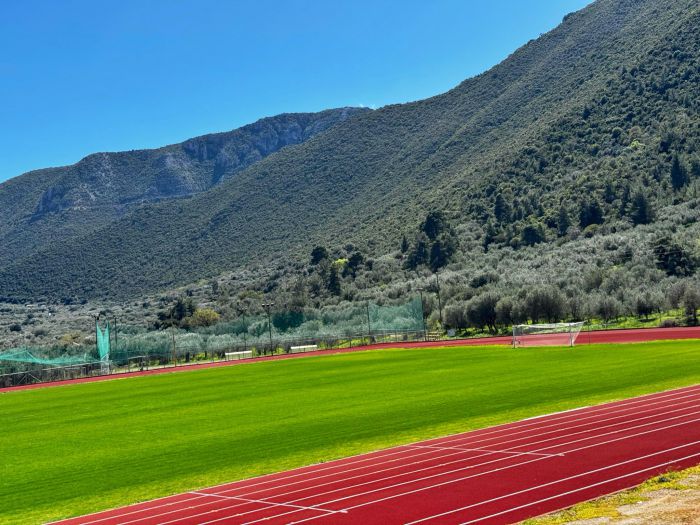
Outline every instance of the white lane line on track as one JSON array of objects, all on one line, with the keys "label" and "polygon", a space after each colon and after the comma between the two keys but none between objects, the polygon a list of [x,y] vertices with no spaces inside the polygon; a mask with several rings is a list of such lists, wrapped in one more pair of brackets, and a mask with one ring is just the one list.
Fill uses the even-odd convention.
[{"label": "white lane line on track", "polygon": [[[700,384],[687,387],[647,394],[624,400],[595,405],[585,410],[586,417],[581,417],[573,411],[568,412],[541,416],[520,421],[529,421],[524,425],[519,425],[517,421],[503,426],[507,428],[494,428],[489,434],[507,432],[511,430],[521,430],[524,426],[542,428],[540,424],[554,420],[570,419],[574,417],[579,421],[586,419],[595,419],[596,415],[589,415],[593,412],[600,413],[626,412],[631,409],[653,406],[691,397],[700,392]],[[410,450],[405,445],[368,453],[359,454],[339,460],[333,465],[320,463],[303,467],[293,474],[286,476],[280,477],[275,474],[267,474],[239,482],[229,482],[209,487],[205,490],[229,487],[233,490],[240,488],[246,489],[252,487],[297,478],[307,477],[295,483],[301,483],[308,481],[308,476],[319,472],[343,467],[349,465],[370,462],[387,457],[398,456]],[[143,506],[142,502],[123,507],[130,512],[80,523],[86,525],[169,506],[181,504],[189,500],[185,499],[179,499],[174,501],[140,509],[131,509],[132,507]],[[440,442],[453,438],[467,436],[473,432],[467,432],[439,438]],[[152,500],[152,503],[176,497],[172,495]],[[105,510],[85,515],[82,517],[97,516],[106,512]],[[244,484],[253,479],[261,480],[253,484]],[[479,432],[476,437],[485,436],[487,432]],[[434,439],[417,443],[427,443],[439,441]],[[397,457],[389,462],[398,461],[406,458]],[[351,470],[359,470],[366,467],[362,466]],[[562,413],[567,417],[557,417]],[[419,454],[410,457],[423,456]],[[327,476],[337,475],[332,473]]]},{"label": "white lane line on track", "polygon": [[467,448],[451,447],[429,446],[414,445],[413,448],[423,449],[444,450],[452,450],[470,452],[482,452],[512,455],[530,455],[554,457],[566,455],[563,453],[551,454],[519,451],[501,450],[492,450],[480,448]]},{"label": "white lane line on track", "polygon": [[274,502],[265,500],[258,500],[232,496],[225,496],[214,494],[203,493],[195,491],[189,492],[193,494],[215,498],[230,500],[236,500],[248,503],[262,504],[273,507],[277,506],[290,507],[302,510],[307,510],[323,512],[332,514],[339,513],[348,513],[344,510],[332,510],[314,506],[302,506],[289,503]]},{"label": "white lane line on track", "polygon": [[[550,458],[537,457],[537,458],[497,468],[491,470],[446,481],[378,499],[345,508],[345,510],[349,510],[416,493],[434,489],[443,486],[514,468],[520,466],[544,460]],[[343,497],[318,503],[321,505],[326,505],[398,487],[407,485],[421,481],[475,468],[474,466],[468,467],[404,482]],[[690,421],[667,426],[613,439],[599,443],[592,444],[566,451],[567,455],[577,451],[596,447],[651,433],[657,432],[693,423],[700,422],[700,418]],[[260,520],[246,522],[250,524],[294,513],[295,512],[288,512]],[[488,463],[493,463],[501,460],[486,462],[476,466],[484,465]],[[294,501],[302,501],[310,498],[302,498]],[[314,518],[309,518],[298,522],[309,521]],[[324,493],[311,496],[316,497]]]},{"label": "white lane line on track", "polygon": [[[407,473],[403,473],[363,483],[359,483],[354,485],[343,487],[339,489],[318,493],[313,496],[298,499],[292,501],[302,501],[311,497],[317,497],[321,495],[328,494],[366,485],[383,481],[386,481],[392,478],[400,477],[405,476],[411,474],[415,474],[423,471],[430,470],[437,468],[448,466],[452,464],[464,462],[466,459],[461,459],[450,462],[440,464],[436,465],[430,465],[426,467],[419,469],[415,470],[408,474]],[[633,429],[665,422],[668,421],[695,414],[695,412],[685,415],[654,422],[644,424],[612,432],[608,432],[604,434],[596,436],[592,436],[585,438],[571,441],[548,446],[540,450],[544,450],[557,446],[562,446],[592,439]],[[502,458],[494,460],[488,461],[467,466],[468,467],[461,468],[435,475],[417,479],[402,483],[398,484],[399,485],[415,482],[421,481],[427,479],[437,477],[448,474],[461,471],[472,469],[477,467],[495,463],[496,463],[504,460],[508,458]],[[329,483],[328,483],[310,487],[307,487],[293,491],[289,491],[285,493],[278,493],[273,496],[277,497],[288,495],[297,492],[301,492],[326,485],[331,484]],[[634,436],[627,436],[622,438],[618,438],[610,441],[617,441],[638,435],[649,433],[650,431],[646,431],[639,434],[635,434]],[[147,517],[139,518],[126,523],[135,523],[149,518]],[[490,455],[489,453],[485,453],[471,458],[465,458],[468,459],[474,459],[476,458]],[[598,446],[598,444],[594,444],[583,447],[573,450],[578,450],[588,448],[592,446]],[[172,521],[166,523],[174,523],[181,520],[176,519]],[[378,490],[382,490],[385,488],[381,488],[368,492],[375,492]],[[249,514],[257,511],[251,511],[242,514]],[[405,465],[400,466],[395,468],[405,467]],[[559,436],[559,438],[566,437],[568,436]],[[232,508],[239,505],[235,505],[229,508]],[[653,432],[659,429],[655,429],[651,431]],[[546,459],[545,457],[536,459]],[[494,471],[502,470],[500,469],[495,469]],[[572,451],[566,451],[567,454]],[[671,425],[674,427],[679,425]],[[546,441],[552,441],[551,440],[544,440]],[[393,470],[391,469],[384,469],[387,470]],[[378,473],[377,471],[372,474]],[[362,476],[355,476],[358,477],[364,477]],[[346,481],[346,479],[340,481]],[[221,492],[227,492],[226,490]],[[430,459],[428,457],[428,462]]]},{"label": "white lane line on track", "polygon": [[[353,464],[366,462],[381,457],[388,457],[402,452],[402,448],[415,444],[441,442],[455,438],[465,439],[468,435],[476,433],[478,438],[487,434],[505,432],[510,431],[512,426],[517,425],[518,430],[524,426],[538,426],[543,421],[535,421],[531,419],[502,424],[487,433],[479,430],[463,432],[422,441],[355,455],[334,461],[333,464],[319,463],[294,470],[312,470],[283,476],[276,474],[268,474],[236,482],[231,482],[213,486],[208,489],[214,489],[234,485],[246,485],[242,488],[249,488],[259,485],[267,484],[307,475],[311,473],[320,472]],[[642,402],[647,406],[658,405],[668,402],[667,398],[672,397],[674,401],[691,397],[700,397],[700,385],[693,386],[647,394],[628,399],[599,404],[586,408],[586,412],[593,412],[614,411],[619,408],[623,412],[637,407],[631,406]],[[536,416],[541,420],[546,418],[560,421],[559,415],[564,415],[567,419],[574,418],[578,414],[570,414],[578,409],[546,415]],[[599,417],[595,414],[584,418],[577,417],[577,421],[592,419]],[[384,452],[389,452],[381,456],[365,457],[369,455],[379,454]],[[648,404],[649,398],[655,400],[662,399],[662,401],[655,401]],[[261,480],[251,484],[246,482],[257,479]],[[528,421],[527,425],[518,425],[522,421]],[[541,428],[548,428],[555,425],[549,425]]]},{"label": "white lane line on track", "polygon": [[[472,440],[468,434],[455,436],[439,441],[434,444],[453,443],[461,443],[467,445],[471,445],[505,437],[509,437],[521,434],[525,434],[524,436],[506,441],[501,441],[495,444],[501,444],[529,438],[534,436],[530,432],[537,431],[539,434],[534,435],[543,435],[561,430],[563,426],[561,422],[556,422],[546,425],[542,425],[518,432],[514,432],[506,435],[492,438]],[[578,418],[573,422],[578,423],[582,421],[588,422],[570,426],[563,427],[568,429],[577,428],[590,425],[594,423],[599,423],[627,417],[629,414],[622,414],[618,413],[616,415],[599,419],[600,414],[587,417]],[[700,397],[696,395],[674,397],[672,406],[676,406],[697,401]],[[653,405],[664,405],[664,407],[672,405],[666,400],[660,402],[645,404],[642,410],[636,410],[632,415],[636,416],[645,413],[658,409],[659,408],[647,409],[646,408]],[[554,428],[555,430],[547,432],[539,432],[540,430]],[[425,443],[432,443],[433,440],[429,440]],[[679,399],[685,401],[678,403]],[[639,407],[632,407],[633,410]],[[540,421],[545,422],[542,418]]]},{"label": "white lane line on track", "polygon": [[[405,524],[406,525],[413,525],[459,512],[476,507],[522,494],[582,477],[646,459],[700,444],[700,440],[667,449],[602,467],[531,487],[521,490],[485,500],[448,511],[422,518]],[[694,457],[700,456],[700,452],[677,459],[675,459],[641,470],[621,477],[626,477],[647,470],[656,468]],[[619,478],[612,478],[601,482],[606,484]],[[596,485],[600,483],[597,483],[583,488],[588,488]],[[557,497],[567,494],[568,493],[563,493]]]},{"label": "white lane line on track", "polygon": [[[636,404],[642,403],[646,406],[660,404],[659,402],[647,403],[648,399],[657,400],[666,400],[666,398],[681,399],[694,396],[700,394],[700,384],[679,389],[657,392],[623,400],[609,402],[541,415],[494,427],[490,430],[483,431],[477,430],[469,432],[464,432],[427,440],[424,442],[440,441],[469,434],[479,438],[488,435],[531,427],[537,427],[545,420],[561,423],[562,420],[575,418],[580,421],[597,417],[597,412],[613,411],[619,408],[625,410],[629,408],[634,409]],[[576,412],[585,409],[588,414],[592,412],[593,416],[582,418]]]},{"label": "white lane line on track", "polygon": [[[461,525],[466,525],[470,523],[476,523],[480,521],[518,510],[524,508],[555,499],[584,490],[616,481],[635,475],[651,471],[655,471],[662,467],[672,465],[679,462],[694,458],[700,457],[700,453],[682,457],[631,473],[613,478],[584,487],[579,488],[568,491],[549,497],[508,509],[504,511],[481,517],[477,519],[462,523]],[[637,484],[627,487],[632,488]]]},{"label": "white lane line on track", "polygon": [[[632,422],[668,414],[679,412],[686,409],[676,409],[674,410],[641,418],[630,419],[610,425],[603,426],[596,429],[592,429],[558,436],[530,443],[522,444],[512,448],[516,449],[522,447],[554,440],[556,439],[598,431],[604,428],[608,428],[618,426]],[[363,466],[319,476],[307,476],[306,478],[286,484],[281,484],[273,488],[277,490],[281,488],[318,480],[329,477],[341,475],[345,475],[350,472],[358,470],[364,470],[369,467]],[[397,466],[358,475],[344,478],[341,481],[363,477],[369,474],[374,474],[402,468],[409,465],[419,464],[423,462],[427,462],[436,459],[449,457],[459,454],[449,454],[436,457],[426,457],[422,460],[412,462],[407,465],[403,464]],[[234,487],[230,489],[219,490],[221,494],[239,490],[244,490],[242,495],[249,496],[263,492],[269,491],[271,487],[266,487],[252,492],[245,490],[248,487]],[[310,487],[304,487],[300,489],[281,493],[281,495],[286,495],[332,484],[339,482],[336,480],[318,484]],[[383,464],[410,459],[420,455],[409,455],[396,458],[387,462],[381,462],[371,465],[372,468]],[[551,431],[529,436],[530,438],[554,433],[555,431]],[[494,452],[487,452],[485,453],[468,459],[474,459],[488,455]],[[506,441],[505,442],[493,444],[497,446],[505,444],[511,441],[518,441],[523,438],[518,439]],[[567,430],[577,428],[583,425],[575,425],[570,427],[563,427]],[[422,445],[407,445],[403,447],[411,449]],[[523,453],[524,451],[511,450],[510,453]],[[456,463],[463,460],[458,460],[444,464]],[[544,455],[554,456],[558,454],[549,453]],[[545,450],[553,447],[546,447],[541,450]],[[562,431],[559,427],[555,432]],[[534,454],[537,451],[527,451]],[[598,436],[591,436],[590,440]],[[456,446],[454,450],[460,450]],[[605,419],[601,421],[606,421],[609,419]],[[590,425],[588,424],[582,426]]]},{"label": "white lane line on track", "polygon": [[[129,521],[124,522],[120,522],[120,525],[125,525],[138,522],[144,520],[150,520],[157,517],[178,513],[181,510],[174,509],[168,511],[156,514],[150,514],[146,516]],[[461,451],[449,454],[430,458],[424,460],[402,465],[379,471],[377,472],[383,472],[399,468],[404,468],[413,464],[417,464],[436,459],[441,459],[445,457],[461,455]],[[209,502],[196,505],[190,505],[186,508],[189,510],[205,507],[211,503]],[[445,463],[443,463],[438,466],[445,466],[450,464],[463,462],[467,459],[475,459],[472,457]],[[275,494],[269,497],[278,497],[298,492],[305,489],[279,494]],[[177,503],[183,503],[187,501],[193,501],[199,498],[192,498],[188,500],[183,500]],[[492,454],[482,454],[474,457],[480,457],[491,455]],[[227,509],[232,509],[243,504],[227,507]],[[236,496],[224,496],[221,494],[214,494],[220,496],[234,498]],[[145,511],[136,511],[131,514],[138,514]],[[432,466],[420,470],[429,470],[433,468]],[[352,479],[363,475],[347,478],[343,480]],[[159,507],[152,507],[146,510],[154,510]],[[166,504],[161,507],[169,506],[173,504]],[[127,516],[125,514],[121,516]]]},{"label": "white lane line on track", "polygon": [[[688,416],[700,414],[700,410],[670,418],[638,425],[562,443],[558,443],[527,452],[535,453],[553,448],[598,438],[647,426],[654,425]],[[400,465],[398,466],[340,479],[285,492],[274,494],[278,496],[286,496],[299,492],[303,492],[313,489],[335,484],[341,482],[389,471],[399,468],[404,468],[409,465]],[[491,455],[497,452],[486,452],[476,456],[454,460],[436,465],[431,463],[426,467],[413,470],[412,473],[416,473],[446,466]],[[316,496],[335,492],[349,488],[366,485],[393,478],[406,476],[408,473],[400,473],[390,476],[345,487],[315,494]],[[539,443],[571,437],[592,431],[578,432],[562,435],[521,446],[529,446]],[[460,455],[456,453],[432,458],[427,458],[423,461],[412,462],[413,465],[437,459]],[[498,459],[471,465],[465,468],[473,468],[487,464],[504,460],[505,458]],[[260,490],[242,494],[246,496],[265,491]],[[559,454],[547,453],[543,457],[553,457]],[[227,493],[229,490],[224,490],[219,493]],[[605,426],[598,429],[609,428],[609,426]],[[311,478],[312,482],[319,478]],[[667,413],[678,412],[676,410]],[[344,471],[336,474],[344,474]],[[567,454],[568,450],[562,453]],[[464,469],[456,469],[456,471]]]}]

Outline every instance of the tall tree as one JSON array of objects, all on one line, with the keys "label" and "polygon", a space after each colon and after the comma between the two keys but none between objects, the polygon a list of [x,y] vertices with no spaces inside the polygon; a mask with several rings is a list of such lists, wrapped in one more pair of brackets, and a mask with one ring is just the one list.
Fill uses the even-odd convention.
[{"label": "tall tree", "polygon": [[447,225],[446,220],[442,211],[430,211],[423,222],[420,227],[421,230],[432,242],[446,229]]},{"label": "tall tree", "polygon": [[340,295],[341,289],[340,277],[338,274],[337,265],[333,264],[330,269],[328,279],[327,287],[329,292],[333,295]]},{"label": "tall tree", "polygon": [[400,248],[401,253],[405,254],[408,250],[409,248],[409,244],[406,235],[403,235],[401,243]]},{"label": "tall tree", "polygon": [[625,184],[623,190],[620,200],[620,204],[618,212],[619,217],[623,217],[627,216],[628,210],[630,204],[631,198],[631,190],[629,184]]},{"label": "tall tree", "polygon": [[683,188],[688,182],[688,175],[687,170],[681,161],[677,154],[673,156],[670,178],[673,188],[677,191]]},{"label": "tall tree", "polygon": [[603,210],[599,202],[594,198],[589,200],[581,205],[579,216],[579,220],[581,228],[585,228],[590,225],[595,224],[603,224]]},{"label": "tall tree", "polygon": [[511,209],[509,204],[500,192],[496,196],[494,206],[494,215],[497,221],[501,223],[509,222],[511,218]]},{"label": "tall tree", "polygon": [[544,241],[545,239],[544,231],[542,225],[539,223],[529,223],[522,229],[521,234],[521,240],[524,244],[528,246],[532,246],[539,243]]},{"label": "tall tree", "polygon": [[456,249],[454,237],[450,235],[442,235],[434,241],[430,249],[429,261],[431,269],[435,272],[446,265]]},{"label": "tall tree", "polygon": [[559,237],[566,235],[568,230],[571,225],[571,222],[566,208],[562,204],[559,208],[557,219],[557,233]]},{"label": "tall tree", "polygon": [[311,255],[311,265],[317,265],[323,260],[327,259],[329,255],[328,251],[325,247],[317,246],[312,249]]},{"label": "tall tree", "polygon": [[486,224],[484,228],[484,233],[482,241],[482,245],[486,253],[490,245],[495,241],[497,236],[497,232],[495,227],[493,223],[489,220]]},{"label": "tall tree", "polygon": [[666,237],[662,237],[657,239],[654,245],[653,250],[657,260],[657,266],[665,271],[670,276],[684,277],[692,275],[695,271],[696,263],[692,255],[682,246]]},{"label": "tall tree", "polygon": [[354,252],[349,258],[346,266],[344,272],[352,276],[353,280],[356,276],[357,272],[364,262],[364,256],[359,252]]},{"label": "tall tree", "polygon": [[407,257],[406,264],[409,269],[415,270],[418,266],[429,263],[429,255],[428,240],[425,234],[419,234],[416,238],[415,242]]},{"label": "tall tree", "polygon": [[632,199],[632,201],[630,217],[634,225],[647,224],[653,221],[653,212],[648,199],[644,193],[640,190],[635,193]]}]

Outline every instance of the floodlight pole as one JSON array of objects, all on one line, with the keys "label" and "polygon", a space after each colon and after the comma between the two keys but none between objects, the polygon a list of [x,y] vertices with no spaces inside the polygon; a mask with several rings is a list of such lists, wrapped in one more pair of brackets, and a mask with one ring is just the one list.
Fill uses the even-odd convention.
[{"label": "floodlight pole", "polygon": [[114,329],[115,347],[115,353],[118,349],[118,333],[117,322],[117,318],[115,315],[113,319],[114,324],[113,329]]},{"label": "floodlight pole", "polygon": [[368,329],[368,337],[371,344],[371,325],[370,318],[369,301],[367,301],[366,306],[367,319]]},{"label": "floodlight pole", "polygon": [[98,323],[100,316],[100,312],[96,315],[91,316],[94,318],[95,322],[95,334],[96,338],[95,343],[95,349],[97,353],[98,357],[99,357],[98,335]]},{"label": "floodlight pole", "polygon": [[244,326],[244,330],[243,334],[244,340],[244,351],[247,351],[247,330],[246,313],[246,309],[242,307],[239,305],[237,309],[240,316],[241,315],[242,315]]},{"label": "floodlight pole", "polygon": [[174,329],[174,307],[170,311],[171,326],[172,348],[172,355],[175,367],[177,367],[176,341]]},{"label": "floodlight pole", "polygon": [[262,306],[266,311],[268,319],[268,326],[270,346],[270,350],[271,354],[273,353],[273,349],[271,325],[271,319],[270,310],[274,305],[273,301],[268,303],[263,303]]}]

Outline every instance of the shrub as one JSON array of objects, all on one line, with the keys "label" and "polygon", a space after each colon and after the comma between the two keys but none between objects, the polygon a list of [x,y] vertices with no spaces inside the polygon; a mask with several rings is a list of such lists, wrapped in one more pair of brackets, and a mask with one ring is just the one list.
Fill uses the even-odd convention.
[{"label": "shrub", "polygon": [[489,292],[476,297],[470,300],[467,304],[467,318],[470,323],[478,328],[482,328],[486,327],[492,333],[496,333],[496,306],[499,300],[499,296],[495,293]]},{"label": "shrub", "polygon": [[697,325],[698,323],[697,311],[700,307],[700,290],[696,287],[689,287],[685,292],[682,301],[688,324]]},{"label": "shrub", "polygon": [[220,315],[212,309],[208,308],[204,308],[200,309],[197,309],[191,317],[190,326],[197,327],[205,327],[212,326],[218,323],[220,319]]},{"label": "shrub", "polygon": [[618,317],[622,310],[622,304],[618,300],[613,297],[605,296],[598,301],[595,307],[595,313],[599,316],[606,322],[608,322]]}]

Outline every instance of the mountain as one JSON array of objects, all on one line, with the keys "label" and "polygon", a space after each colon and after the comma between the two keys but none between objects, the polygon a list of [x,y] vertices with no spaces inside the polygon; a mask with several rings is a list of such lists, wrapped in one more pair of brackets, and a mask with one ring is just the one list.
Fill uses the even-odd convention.
[{"label": "mountain", "polygon": [[0,265],[16,261],[50,245],[75,242],[76,238],[97,230],[137,208],[156,202],[195,195],[233,178],[239,172],[282,148],[303,142],[355,114],[367,110],[356,108],[343,108],[317,113],[285,114],[265,119],[232,131],[201,136],[176,144],[152,150],[92,154],[71,166],[33,171],[0,184],[0,243],[4,248],[0,253]]},{"label": "mountain", "polygon": [[[700,171],[700,35],[700,8],[694,0],[599,0],[581,11],[568,15],[559,27],[522,47],[500,64],[443,94],[424,100],[360,113],[298,144],[283,148],[191,198],[165,201],[138,207],[102,227],[38,249],[30,223],[16,229],[34,251],[20,261],[7,261],[0,269],[0,294],[9,297],[129,297],[194,281],[253,264],[281,268],[306,259],[313,245],[342,246],[351,243],[373,257],[395,250],[403,234],[410,235],[431,208],[443,210],[460,231],[477,229],[483,246],[511,250],[538,243],[565,243],[582,234],[588,237],[649,222],[668,208],[692,201]],[[37,214],[38,191],[22,208],[22,213]],[[644,201],[651,212],[639,219],[639,202]]]}]

